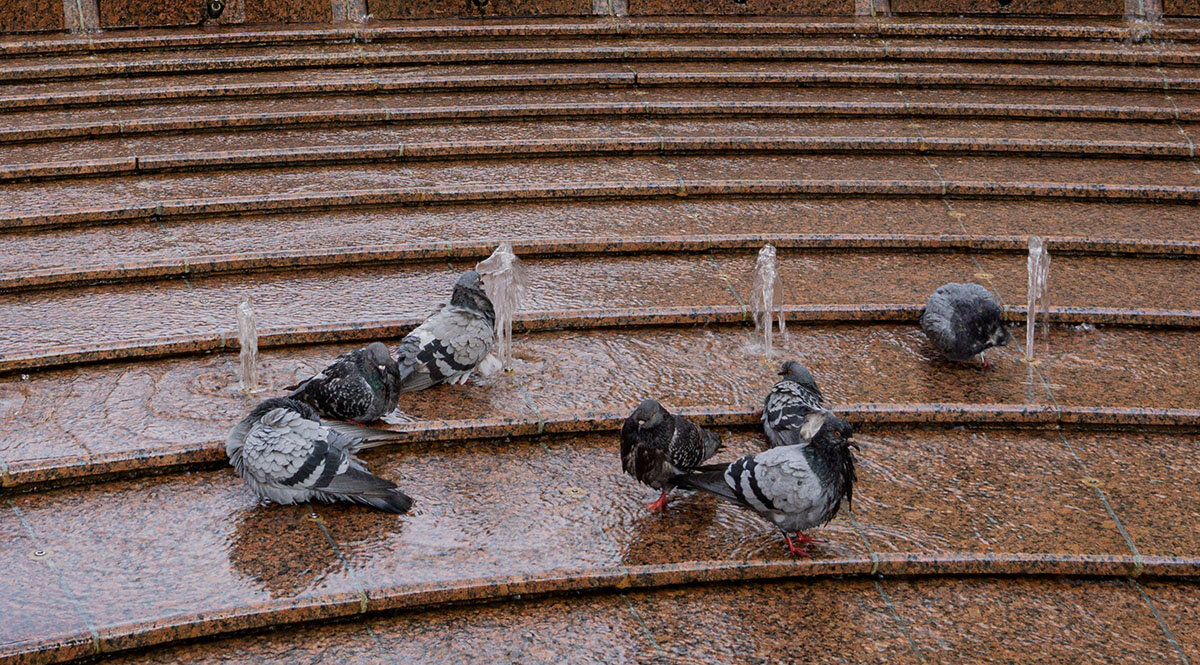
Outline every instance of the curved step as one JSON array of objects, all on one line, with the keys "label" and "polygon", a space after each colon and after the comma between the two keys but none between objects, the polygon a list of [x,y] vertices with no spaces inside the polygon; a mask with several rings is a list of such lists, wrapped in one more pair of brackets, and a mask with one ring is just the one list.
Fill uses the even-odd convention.
[{"label": "curved step", "polygon": [[[634,249],[642,239],[669,248],[701,250],[705,245],[688,243],[702,239],[722,248],[734,238],[754,244],[754,238],[796,248],[916,249],[922,247],[1005,253],[1020,247],[994,243],[1003,238],[1026,238],[1033,233],[1063,243],[1056,252],[1166,255],[1178,249],[1183,255],[1200,236],[1192,207],[1160,204],[1013,200],[955,200],[950,204],[936,199],[770,198],[696,199],[671,197],[667,199],[534,202],[497,202],[492,205],[387,206],[337,211],[281,212],[255,216],[178,219],[165,228],[150,224],[34,230],[0,235],[0,273],[53,281],[75,272],[100,270],[97,276],[118,278],[122,270],[153,266],[154,274],[169,275],[180,262],[199,273],[228,259],[246,271],[295,260],[297,268],[340,250],[386,259],[388,248],[397,248],[396,259],[419,258],[403,252],[430,250],[422,257],[476,258],[469,248],[495,245],[478,242],[482,236],[512,242],[523,255],[538,252],[573,254],[572,245]],[[506,219],[503,235],[496,234],[496,217]],[[609,220],[614,228],[596,227],[595,219]],[[962,247],[952,238],[969,237]]]},{"label": "curved step", "polygon": [[[417,422],[404,426],[414,440],[515,436],[605,428],[649,393],[669,395],[673,408],[695,409],[716,424],[744,425],[751,421],[782,357],[796,357],[814,369],[833,408],[848,407],[855,420],[887,422],[1002,423],[1039,426],[1061,422],[1080,425],[1198,427],[1200,407],[1193,390],[1200,368],[1195,331],[1053,328],[1048,342],[1039,337],[1033,370],[1012,347],[991,352],[995,372],[936,361],[916,325],[880,324],[865,326],[815,324],[793,327],[779,357],[766,361],[753,346],[753,333],[743,327],[560,330],[517,337],[515,370],[478,387],[447,387],[403,396],[399,408]],[[218,461],[227,428],[262,396],[271,395],[320,368],[349,345],[262,349],[260,376],[266,392],[250,398],[236,390],[236,358],[217,355],[63,369],[0,379],[0,404],[7,428],[0,440],[0,456],[10,485],[25,485]],[[363,337],[393,342],[407,327],[389,331],[365,329]],[[1156,390],[1146,391],[1140,377],[1153,377]],[[1133,378],[1112,366],[1130,367]]]},{"label": "curved step", "polygon": [[[833,196],[947,198],[1030,198],[1046,200],[1181,203],[1193,204],[1200,200],[1200,187],[1183,185],[1104,184],[1084,182],[968,181],[917,180],[883,181],[855,180],[714,180],[686,179],[659,181],[643,181],[636,185],[607,182],[576,182],[565,185],[507,185],[420,186],[312,194],[257,195],[238,197],[125,203],[119,206],[95,207],[59,212],[0,214],[0,231],[151,221],[167,221],[184,217],[390,205],[509,201],[590,200],[615,198],[648,199],[685,196],[708,197],[824,197]],[[30,198],[45,200],[39,191]]]},{"label": "curved step", "polygon": [[[809,560],[787,560],[771,526],[708,497],[679,494],[669,519],[648,515],[640,505],[649,492],[619,472],[612,436],[546,439],[541,446],[499,443],[461,448],[427,444],[373,454],[368,461],[379,474],[396,479],[417,499],[413,512],[400,518],[349,506],[317,506],[314,521],[303,508],[261,507],[229,469],[13,496],[0,514],[0,528],[15,535],[10,557],[21,586],[42,602],[15,609],[17,621],[7,623],[6,653],[44,662],[322,618],[524,595],[602,589],[651,588],[688,583],[843,575],[1053,574],[1162,577],[1195,575],[1199,567],[1195,524],[1166,522],[1136,507],[1149,486],[1142,483],[1168,472],[1167,466],[1197,444],[1190,436],[1142,434],[1144,445],[1109,449],[1111,435],[1023,431],[883,430],[864,433],[855,508],[818,532],[830,541]],[[759,435],[727,433],[725,458],[759,449]],[[962,509],[946,515],[945,498],[908,479],[954,488]],[[1200,469],[1171,467],[1182,487],[1193,486]],[[1186,492],[1175,491],[1159,501],[1184,511]],[[988,451],[989,472],[980,476],[980,450]],[[1128,465],[1146,471],[1133,477],[1118,471]]]},{"label": "curved step", "polygon": [[[391,334],[420,320],[447,297],[456,275],[472,265],[464,262],[456,264],[428,263],[280,272],[272,275],[240,274],[163,282],[151,287],[133,284],[0,295],[10,320],[0,326],[8,339],[0,344],[0,372],[85,362],[236,348],[232,314],[243,297],[254,300],[262,347]],[[525,330],[742,321],[751,298],[754,252],[733,254],[593,255],[572,259],[526,255],[530,291],[520,319]],[[778,267],[785,282],[785,302],[794,321],[913,321],[929,293],[945,282],[980,282],[994,289],[1010,304],[1024,301],[1027,277],[1024,256],[897,252],[835,253],[782,251]],[[1200,285],[1191,279],[1195,260],[1058,256],[1055,268],[1055,320],[1066,323],[1194,326],[1200,322]]]},{"label": "curved step", "polygon": [[986,154],[1046,157],[1128,157],[1191,160],[1196,149],[1181,136],[1170,142],[1141,142],[1094,140],[995,138],[877,137],[708,136],[704,137],[660,137],[545,139],[462,141],[409,141],[371,145],[314,146],[303,148],[231,150],[216,152],[101,159],[33,165],[0,166],[0,182],[34,179],[64,179],[82,175],[114,175],[147,174],[217,168],[248,169],[264,166],[290,166],[488,158],[563,157],[714,154],[739,155],[750,153],[777,154]]},{"label": "curved step", "polygon": [[[862,663],[873,657],[885,662],[917,665],[921,658],[986,660],[997,655],[993,647],[972,638],[972,630],[980,620],[997,627],[996,639],[1004,644],[1034,639],[1047,657],[1065,661],[1085,651],[1100,659],[1119,660],[1131,651],[1161,662],[1200,651],[1186,636],[1200,628],[1191,608],[1200,602],[1200,587],[1172,580],[1140,580],[1134,584],[1110,579],[988,578],[968,577],[900,580],[801,580],[708,585],[690,588],[514,601],[365,618],[353,623],[301,627],[204,643],[184,645],[113,659],[114,665],[145,665],[167,661],[189,665],[230,665],[244,662],[283,665],[296,661],[326,663],[335,658],[343,665],[394,662],[434,665],[450,654],[466,665],[488,665],[498,652],[517,662],[549,658],[583,663],[689,661],[700,657],[713,665],[733,665],[749,658],[760,661],[804,662],[817,653],[854,654]],[[1014,623],[1008,606],[1039,613],[1038,621]],[[821,620],[798,622],[796,616]]]}]

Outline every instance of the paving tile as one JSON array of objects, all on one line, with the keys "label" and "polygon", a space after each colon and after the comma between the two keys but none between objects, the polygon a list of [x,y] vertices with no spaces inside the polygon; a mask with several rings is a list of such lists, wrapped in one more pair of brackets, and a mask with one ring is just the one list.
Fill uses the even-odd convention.
[{"label": "paving tile", "polygon": [[748,155],[740,157],[685,157],[667,156],[684,180],[818,180],[913,181],[932,182],[937,180],[936,174],[926,164],[923,158],[913,156],[791,155]]},{"label": "paving tile", "polygon": [[980,235],[1039,235],[1081,238],[1111,238],[1155,241],[1200,239],[1200,230],[1194,222],[1195,211],[1193,206],[1164,204],[1049,201],[954,200],[951,205],[968,233]]},{"label": "paving tile", "polygon": [[140,644],[129,632],[166,628],[176,639],[195,635],[188,623],[234,610],[292,612],[294,617],[321,617],[321,612],[305,607],[315,601],[357,604],[355,586],[341,577],[342,563],[324,535],[300,507],[262,507],[241,480],[228,471],[176,475],[16,496],[11,499],[54,556],[66,586],[76,595],[84,611],[94,619],[101,637],[126,648]]},{"label": "paving tile", "polygon": [[917,663],[913,652],[874,584],[865,580],[822,580],[811,582],[778,582],[692,589],[673,589],[629,595],[630,603],[645,622],[668,663],[830,663]]},{"label": "paving tile", "polygon": [[1081,483],[1083,475],[1057,433],[1032,430],[915,429],[856,432],[863,450],[853,515],[877,553],[922,552],[932,555],[967,552],[984,554],[1033,553],[1085,555],[1133,555],[1094,491]]},{"label": "paving tile", "polygon": [[301,627],[286,627],[263,634],[181,645],[108,657],[106,662],[116,665],[228,665],[249,663],[286,664],[301,662],[313,665],[386,665],[393,662],[384,656],[371,633],[370,623],[331,623]]},{"label": "paving tile", "polygon": [[128,263],[155,260],[174,260],[180,256],[159,224],[145,224],[48,230],[38,232],[0,234],[0,272],[9,272]]},{"label": "paving tile", "polygon": [[[706,406],[758,409],[782,358],[794,358],[806,364],[816,375],[828,400],[834,405],[864,402],[903,403],[1047,404],[1048,398],[1040,381],[1030,384],[1026,365],[1008,348],[992,355],[998,369],[987,373],[974,366],[957,366],[932,358],[933,352],[916,325],[792,325],[780,356],[764,361],[749,331],[739,328],[720,328],[569,331],[550,337],[537,336],[519,337],[513,344],[519,374],[542,415],[596,411],[624,412],[651,392],[673,407]],[[720,376],[714,375],[709,369],[711,359],[720,359]]]},{"label": "paving tile", "polygon": [[966,579],[934,578],[907,581],[889,580],[882,584],[922,655],[931,662],[1024,663],[1099,662],[1113,663],[1178,662],[1174,651],[1165,638],[1149,608],[1138,592],[1122,580],[1018,579]]},{"label": "paving tile", "polygon": [[1193,662],[1200,658],[1200,585],[1195,582],[1155,581],[1147,580],[1138,582],[1162,617],[1164,622],[1178,643],[1188,662]]},{"label": "paving tile", "polygon": [[72,599],[61,587],[57,572],[63,565],[57,551],[31,537],[21,515],[6,498],[0,502],[0,561],[6,573],[0,580],[0,603],[5,619],[0,625],[0,658],[36,648],[45,648],[57,645],[78,657],[91,654],[91,633]]},{"label": "paving tile", "polygon": [[1082,183],[1103,185],[1200,186],[1200,176],[1189,161],[1113,159],[1033,158],[961,156],[931,156],[930,161],[947,182],[1048,183]]},{"label": "paving tile", "polygon": [[[1154,310],[1159,309],[1191,311],[1200,303],[1200,279],[1194,279],[1196,266],[1190,259],[1163,259],[1092,256],[1055,256],[1052,248],[1049,302],[1054,307],[1087,307]],[[980,254],[975,257],[983,273],[990,275],[985,281],[1009,305],[1025,305],[1028,286],[1028,272],[1026,257],[1018,255],[996,255]]]},{"label": "paving tile", "polygon": [[1100,432],[1070,431],[1063,433],[1086,467],[1088,475],[1098,480],[1113,510],[1133,539],[1140,553],[1149,556],[1171,556],[1194,559],[1200,556],[1200,504],[1195,497],[1195,488],[1200,486],[1200,465],[1195,454],[1200,436],[1175,433]]},{"label": "paving tile", "polygon": [[915,122],[921,135],[927,138],[959,138],[974,137],[992,139],[1039,139],[1065,141],[1096,141],[1159,142],[1187,146],[1187,139],[1172,123],[1120,122],[1036,121],[1032,120],[934,119],[921,118]]},{"label": "paving tile", "polygon": [[[1200,379],[1200,354],[1195,343],[1196,333],[1190,330],[1115,328],[1081,329],[1077,327],[1051,327],[1048,340],[1038,330],[1035,346],[1035,359],[1040,361],[1039,370],[1048,382],[1058,404],[1065,406],[1098,406],[1196,409],[1200,404],[1195,387]],[[1022,326],[1012,331],[1022,340],[1025,333]]]}]

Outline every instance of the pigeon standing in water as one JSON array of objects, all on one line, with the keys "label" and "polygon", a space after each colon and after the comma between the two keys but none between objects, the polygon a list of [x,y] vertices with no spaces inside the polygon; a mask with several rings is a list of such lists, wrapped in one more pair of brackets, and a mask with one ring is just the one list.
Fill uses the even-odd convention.
[{"label": "pigeon standing in water", "polygon": [[395,514],[405,513],[411,506],[413,501],[392,483],[371,474],[354,455],[358,450],[371,444],[324,427],[314,409],[307,404],[287,398],[274,398],[263,401],[233,429],[226,441],[226,451],[232,466],[259,497],[280,504],[292,504],[315,500],[327,502],[346,501],[364,504]]},{"label": "pigeon standing in water", "polygon": [[496,343],[494,308],[483,289],[479,273],[473,270],[463,274],[456,283],[451,299],[402,340],[396,351],[401,380],[401,393],[419,390],[443,383],[465,383],[475,368],[485,359]]},{"label": "pigeon standing in water", "polygon": [[801,437],[799,433],[805,423],[805,419],[811,412],[824,410],[823,397],[811,372],[803,365],[796,361],[786,361],[778,375],[783,377],[770,391],[765,401],[762,416],[764,432],[772,447],[801,444],[808,442],[808,438]]},{"label": "pigeon standing in water", "polygon": [[930,297],[920,315],[920,325],[927,337],[936,349],[951,361],[967,361],[980,354],[985,368],[990,368],[990,364],[982,354],[989,348],[1006,345],[1012,337],[1003,320],[1003,313],[999,303],[989,290],[977,284],[948,283],[938,288]]},{"label": "pigeon standing in water", "polygon": [[655,400],[647,399],[625,420],[621,433],[621,458],[624,471],[641,482],[661,492],[660,498],[646,507],[651,510],[667,511],[667,498],[671,479],[699,465],[717,452],[721,444],[720,437],[715,433],[705,430],[686,418],[671,414]]},{"label": "pigeon standing in water", "polygon": [[812,443],[778,447],[740,459],[730,464],[703,466],[672,481],[675,486],[712,493],[757,513],[783,531],[790,555],[810,556],[807,544],[825,542],[807,537],[802,530],[828,523],[837,513],[844,497],[850,506],[856,477],[854,457],[848,446],[858,446],[851,441],[852,429],[848,422],[827,411],[816,411],[806,417],[802,434]]},{"label": "pigeon standing in water", "polygon": [[399,367],[384,344],[375,342],[365,347],[344,354],[316,375],[288,389],[292,391],[287,397],[309,404],[324,416],[362,423],[368,423],[378,419],[395,408],[400,390]]}]

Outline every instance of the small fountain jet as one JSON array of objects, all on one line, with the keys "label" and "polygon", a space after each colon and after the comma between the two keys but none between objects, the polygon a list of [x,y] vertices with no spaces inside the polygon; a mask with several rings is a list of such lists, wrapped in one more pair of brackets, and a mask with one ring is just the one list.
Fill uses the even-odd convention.
[{"label": "small fountain jet", "polygon": [[758,255],[750,298],[751,310],[757,332],[762,336],[765,351],[768,356],[772,353],[773,343],[772,316],[777,310],[780,335],[786,337],[786,324],[784,319],[782,282],[778,274],[776,250],[772,245],[768,244],[761,249]]},{"label": "small fountain jet", "polygon": [[258,391],[258,375],[257,371],[258,357],[258,340],[256,328],[256,318],[249,298],[243,298],[236,309],[238,329],[240,372],[240,386],[242,391],[248,394]]},{"label": "small fountain jet", "polygon": [[920,315],[920,326],[934,347],[950,361],[965,362],[979,354],[986,369],[992,366],[983,354],[989,348],[1007,345],[1011,335],[1003,319],[1003,313],[999,303],[989,290],[977,284],[950,283],[941,286],[931,295]]},{"label": "small fountain jet", "polygon": [[518,312],[527,290],[527,279],[525,268],[508,243],[502,243],[489,258],[477,264],[476,268],[482,279],[484,290],[494,309],[497,335],[497,344],[494,353],[504,370],[512,370],[512,325],[514,316]]},{"label": "small fountain jet", "polygon": [[1039,307],[1043,310],[1043,326],[1048,325],[1048,305],[1047,301],[1048,275],[1050,264],[1050,257],[1041,238],[1037,236],[1031,236],[1029,240],[1029,254],[1027,260],[1028,280],[1026,342],[1025,357],[1026,361],[1032,363],[1034,356],[1034,334],[1036,327],[1036,314]]}]

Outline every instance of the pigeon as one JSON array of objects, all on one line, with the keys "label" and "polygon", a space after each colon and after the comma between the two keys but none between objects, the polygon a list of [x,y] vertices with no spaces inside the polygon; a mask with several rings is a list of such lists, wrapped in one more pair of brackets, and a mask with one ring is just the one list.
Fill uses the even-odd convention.
[{"label": "pigeon", "polygon": [[496,343],[494,307],[483,290],[480,274],[472,269],[459,277],[450,301],[442,306],[401,341],[396,353],[401,379],[401,392],[417,391],[444,383],[465,383],[477,366],[484,361]]},{"label": "pigeon", "polygon": [[989,348],[1006,345],[1011,340],[1011,335],[1003,320],[1002,309],[993,294],[982,285],[950,283],[941,286],[931,295],[920,315],[920,326],[934,347],[948,359],[954,361],[967,361],[977,354],[981,355],[985,368],[991,368],[990,364],[982,354]]},{"label": "pigeon", "polygon": [[390,513],[402,514],[411,508],[412,499],[399,490],[395,484],[370,474],[355,455],[360,449],[379,443],[352,437],[323,425],[314,409],[306,403],[288,398],[272,398],[262,402],[246,417],[236,425],[226,440],[226,451],[232,466],[260,498],[280,504],[291,504],[315,500],[327,502],[346,501],[365,504]]},{"label": "pigeon", "polygon": [[859,447],[850,440],[853,433],[850,423],[828,411],[813,411],[805,419],[801,435],[810,440],[810,444],[781,446],[725,464],[705,465],[672,480],[674,486],[711,493],[757,513],[783,531],[789,554],[809,557],[808,544],[825,542],[807,537],[802,531],[828,522],[837,514],[844,496],[849,507],[852,502],[853,486],[856,480],[854,455],[849,450],[849,446]]},{"label": "pigeon", "polygon": [[776,383],[766,397],[762,414],[763,430],[772,447],[808,443],[808,438],[802,438],[799,433],[808,414],[825,409],[823,397],[811,372],[803,365],[796,361],[786,361],[778,374],[784,378]]},{"label": "pigeon", "polygon": [[719,435],[701,428],[690,420],[670,413],[657,401],[648,398],[625,420],[621,432],[621,458],[624,471],[639,481],[661,492],[660,499],[647,505],[648,509],[666,512],[669,480],[698,466],[717,452],[722,444]]},{"label": "pigeon", "polygon": [[317,374],[296,385],[288,387],[289,398],[307,403],[324,416],[368,424],[396,408],[400,384],[399,367],[384,344],[375,342],[367,346],[342,355]]}]

